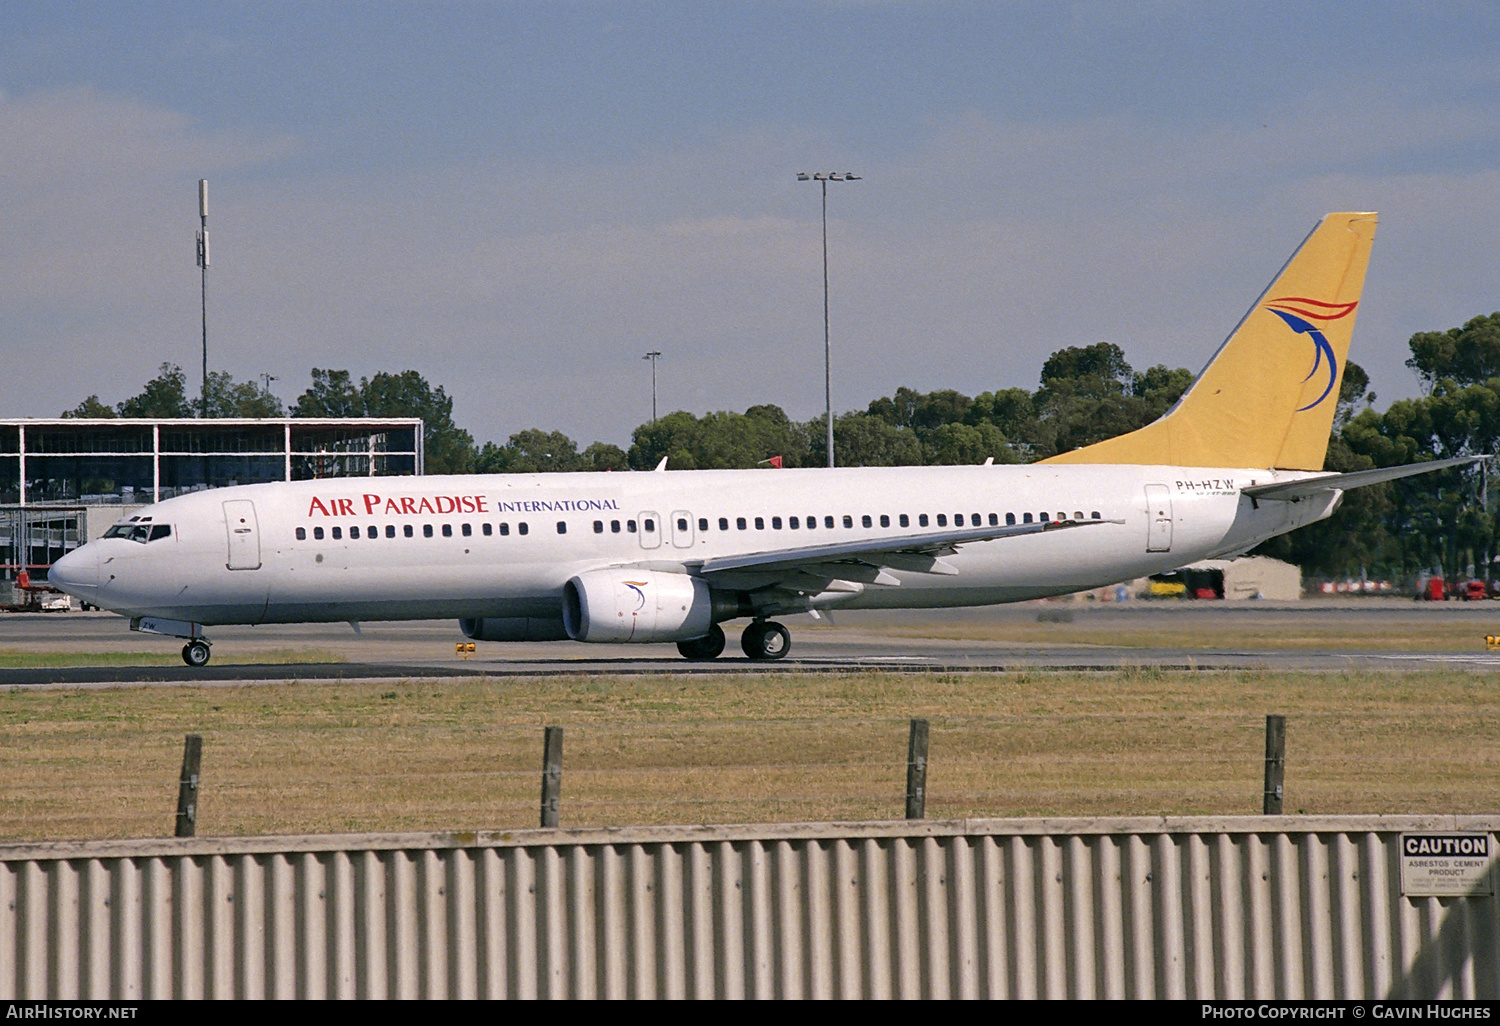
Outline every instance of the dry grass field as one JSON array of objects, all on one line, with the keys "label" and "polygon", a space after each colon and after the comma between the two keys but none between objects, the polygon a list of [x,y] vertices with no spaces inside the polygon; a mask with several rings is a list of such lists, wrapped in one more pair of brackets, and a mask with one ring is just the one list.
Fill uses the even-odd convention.
[{"label": "dry grass field", "polygon": [[543,724],[564,725],[563,825],[898,818],[902,815],[908,719],[922,716],[932,723],[928,816],[1234,814],[1259,813],[1265,713],[1287,715],[1286,811],[1313,813],[1500,812],[1500,687],[1494,677],[1464,672],[1350,675],[1142,670],[1128,673],[880,674],[504,678],[6,691],[1,697],[0,838],[13,840],[170,835],[184,734],[205,737],[199,835],[536,826]]}]

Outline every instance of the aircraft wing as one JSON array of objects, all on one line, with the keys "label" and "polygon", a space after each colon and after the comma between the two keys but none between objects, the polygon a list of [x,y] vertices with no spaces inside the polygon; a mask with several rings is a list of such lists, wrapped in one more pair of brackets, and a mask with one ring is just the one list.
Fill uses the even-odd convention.
[{"label": "aircraft wing", "polygon": [[962,529],[834,543],[716,558],[686,564],[690,570],[724,587],[752,589],[778,583],[794,577],[821,580],[840,580],[883,585],[898,585],[900,581],[884,571],[889,569],[944,575],[957,575],[958,569],[941,557],[952,555],[959,545],[1123,521],[1082,519]]},{"label": "aircraft wing", "polygon": [[1294,501],[1323,492],[1356,488],[1478,462],[1490,457],[1481,455],[1446,459],[1399,466],[1346,473],[1333,473],[1292,481],[1249,486],[1241,489],[1242,494],[1257,500],[1271,500]]}]

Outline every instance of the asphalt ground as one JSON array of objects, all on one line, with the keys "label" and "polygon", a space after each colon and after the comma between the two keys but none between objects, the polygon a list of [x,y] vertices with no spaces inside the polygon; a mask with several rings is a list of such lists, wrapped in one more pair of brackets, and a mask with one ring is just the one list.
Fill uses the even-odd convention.
[{"label": "asphalt ground", "polygon": [[[959,610],[843,612],[832,625],[801,616],[784,618],[793,638],[791,654],[777,662],[752,662],[739,654],[737,625],[731,625],[725,654],[709,664],[683,661],[673,645],[595,646],[572,643],[476,643],[477,652],[465,658],[454,647],[464,640],[454,621],[365,623],[357,634],[349,624],[279,625],[209,629],[216,651],[208,667],[89,665],[52,668],[0,668],[0,686],[41,686],[545,675],[563,673],[613,674],[904,671],[1116,670],[1149,667],[1179,670],[1250,669],[1297,671],[1500,669],[1500,652],[1486,649],[1485,634],[1500,634],[1500,602],[1430,603],[1375,597],[1293,603],[1224,602],[1032,603]],[[0,614],[0,653],[110,653],[110,662],[119,662],[121,652],[176,656],[180,640],[129,632],[127,620],[111,613]],[[1397,638],[1439,627],[1457,628],[1465,647],[1447,651],[1361,649],[1347,638],[1386,632]],[[1070,640],[1057,644],[944,638],[942,634],[1067,622]],[[1111,643],[1111,636],[1155,631],[1188,632],[1209,642],[1207,648],[1134,647]],[[1238,641],[1292,629],[1328,636],[1328,647],[1247,646]]]}]

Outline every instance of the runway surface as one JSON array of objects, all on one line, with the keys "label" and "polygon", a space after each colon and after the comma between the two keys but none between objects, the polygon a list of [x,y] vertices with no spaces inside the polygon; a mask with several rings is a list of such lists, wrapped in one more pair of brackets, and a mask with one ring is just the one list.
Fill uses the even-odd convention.
[{"label": "runway surface", "polygon": [[[1500,603],[1427,603],[1378,598],[1294,603],[1038,603],[960,610],[839,613],[836,627],[795,616],[784,619],[794,636],[791,654],[780,662],[752,662],[739,654],[737,629],[731,628],[725,655],[710,663],[687,663],[672,645],[592,646],[570,643],[477,643],[477,652],[466,659],[454,650],[463,639],[453,621],[362,624],[359,635],[347,624],[211,628],[215,656],[208,667],[107,665],[141,654],[176,657],[181,641],[130,632],[124,618],[104,613],[0,614],[0,653],[101,653],[100,665],[37,669],[0,669],[0,686],[382,679],[486,675],[845,672],[863,670],[950,672],[1037,670],[1109,671],[1147,667],[1176,670],[1252,669],[1321,671],[1500,670],[1500,651],[1487,650],[1483,636],[1500,633]],[[1138,643],[1154,633],[1193,640],[1181,648]],[[1282,633],[1302,639],[1287,648],[1278,639]],[[1386,644],[1390,639],[1409,639],[1406,646]]]}]

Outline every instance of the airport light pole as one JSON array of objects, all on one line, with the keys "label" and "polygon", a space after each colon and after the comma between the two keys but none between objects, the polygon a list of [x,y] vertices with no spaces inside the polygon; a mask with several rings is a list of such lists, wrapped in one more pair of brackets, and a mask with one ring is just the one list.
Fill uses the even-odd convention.
[{"label": "airport light pole", "polygon": [[202,390],[200,408],[202,417],[208,417],[207,366],[207,341],[208,337],[206,315],[206,278],[210,260],[209,246],[208,217],[208,180],[199,180],[199,196],[201,227],[197,237],[197,264],[201,272],[202,346]]},{"label": "airport light pole", "polygon": [[834,468],[834,437],[831,404],[831,356],[829,322],[829,288],[827,232],[827,185],[830,181],[837,182],[862,180],[852,172],[836,173],[814,173],[798,172],[797,181],[817,181],[821,183],[822,195],[823,288],[824,294],[825,356],[825,396],[827,455],[827,467]]},{"label": "airport light pole", "polygon": [[656,376],[657,362],[662,355],[661,351],[649,351],[641,359],[650,361],[652,372],[652,422],[654,425],[657,421],[657,385]]}]

